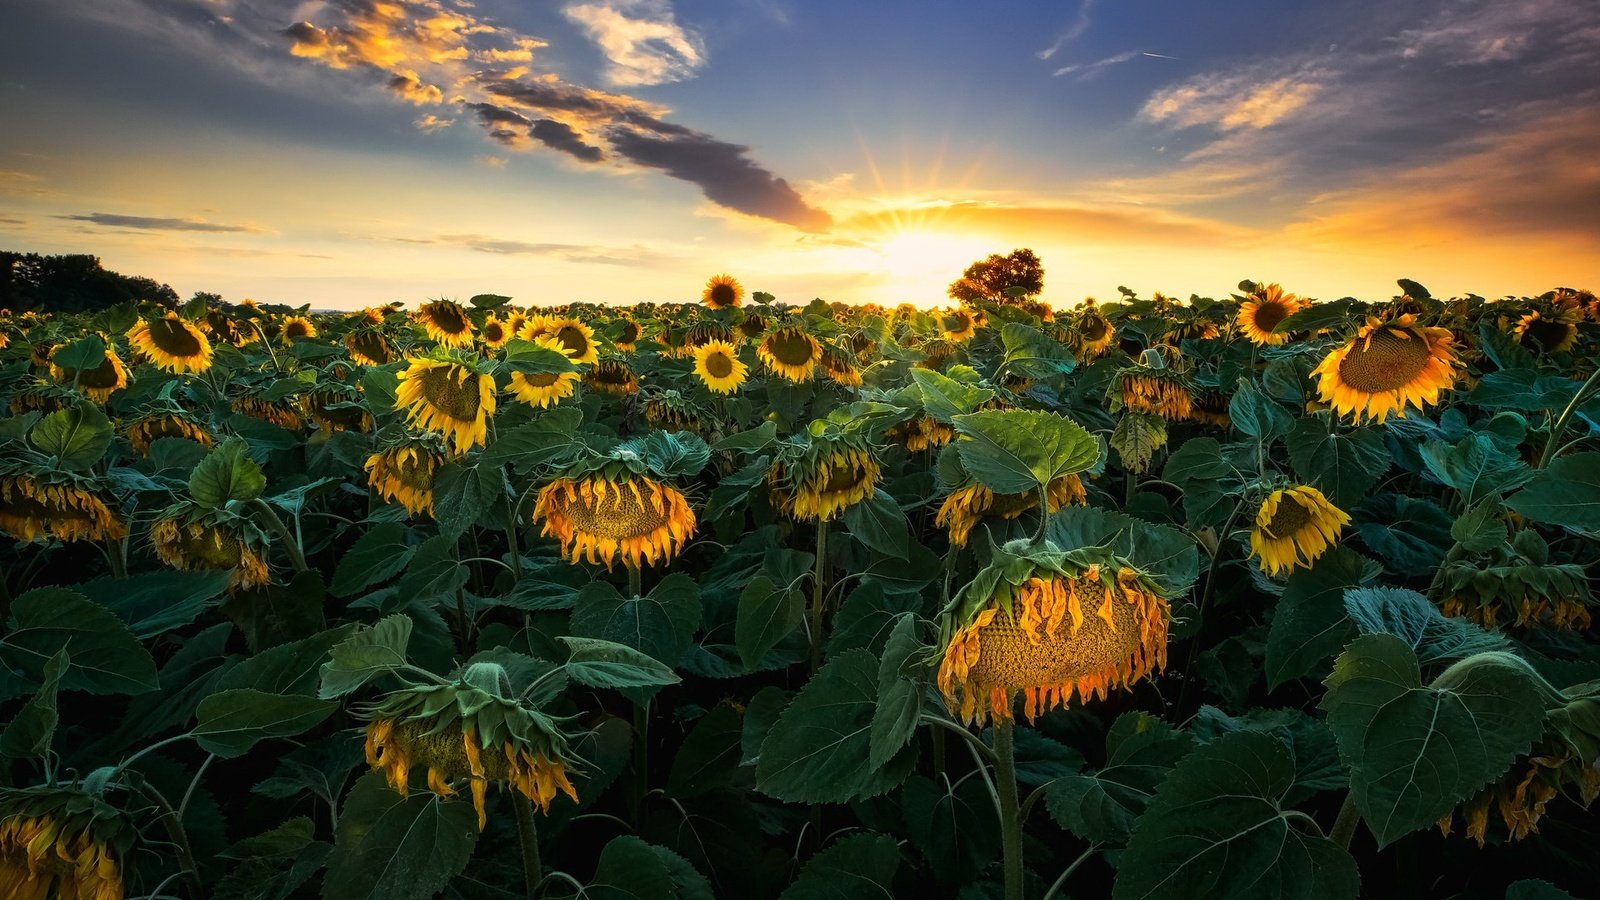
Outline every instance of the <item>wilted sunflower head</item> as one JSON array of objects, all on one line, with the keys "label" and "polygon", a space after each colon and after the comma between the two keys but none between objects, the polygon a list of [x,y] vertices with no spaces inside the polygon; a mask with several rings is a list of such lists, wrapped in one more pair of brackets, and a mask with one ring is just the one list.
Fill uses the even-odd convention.
[{"label": "wilted sunflower head", "polygon": [[1337,543],[1340,529],[1351,521],[1349,515],[1331,504],[1317,488],[1303,485],[1272,491],[1258,508],[1250,538],[1252,550],[1263,572],[1270,576],[1291,573],[1295,568],[1307,568],[1328,549]]},{"label": "wilted sunflower head", "polygon": [[631,318],[624,318],[617,324],[617,335],[613,342],[615,348],[624,352],[632,352],[637,348],[637,344],[643,334],[643,330],[639,324]]},{"label": "wilted sunflower head", "polygon": [[307,396],[306,405],[311,415],[322,430],[329,432],[346,431],[366,432],[372,430],[372,416],[360,405],[361,395],[357,390],[337,385],[325,385]]},{"label": "wilted sunflower head", "polygon": [[682,342],[677,351],[677,355],[685,357],[693,357],[696,349],[710,343],[735,343],[737,338],[735,330],[722,322],[702,321],[690,326],[684,333]]},{"label": "wilted sunflower head", "polygon": [[6,896],[26,900],[120,900],[125,894],[123,869],[139,836],[135,825],[128,813],[75,786],[42,785],[24,789],[0,788],[0,886]]},{"label": "wilted sunflower head", "polygon": [[975,335],[980,322],[976,314],[964,308],[955,308],[938,314],[940,331],[945,339],[957,343],[969,340]]},{"label": "wilted sunflower head", "polygon": [[848,387],[860,387],[863,383],[863,376],[852,360],[842,352],[830,346],[824,346],[819,363],[830,381]]},{"label": "wilted sunflower head", "polygon": [[1204,386],[1197,386],[1193,393],[1190,417],[1195,422],[1217,426],[1225,429],[1231,427],[1231,417],[1230,410],[1231,396],[1216,387]]},{"label": "wilted sunflower head", "polygon": [[1371,318],[1349,342],[1331,351],[1312,373],[1318,378],[1319,397],[1340,415],[1352,415],[1359,421],[1383,422],[1390,414],[1403,417],[1409,405],[1420,409],[1437,402],[1440,392],[1456,383],[1457,371],[1452,337],[1447,329],[1418,326],[1409,314],[1387,323]]},{"label": "wilted sunflower head", "polygon": [[396,408],[407,410],[407,422],[413,426],[442,433],[455,455],[463,455],[474,446],[486,442],[488,421],[496,407],[495,387],[493,377],[478,370],[475,363],[453,358],[418,357],[398,375],[399,383],[396,393]]},{"label": "wilted sunflower head", "polygon": [[50,382],[39,380],[32,380],[17,388],[11,397],[8,405],[13,415],[23,415],[31,411],[38,411],[46,414],[70,407],[80,402],[81,398],[69,388]]},{"label": "wilted sunflower head", "polygon": [[942,338],[934,338],[923,343],[921,350],[926,359],[916,365],[931,370],[937,370],[953,357],[957,348],[956,344]]},{"label": "wilted sunflower head", "polygon": [[30,363],[41,370],[51,366],[51,357],[57,346],[57,342],[52,340],[39,340],[31,342],[30,351]]},{"label": "wilted sunflower head", "polygon": [[415,321],[422,326],[426,334],[441,346],[448,348],[465,347],[471,344],[474,336],[472,323],[465,308],[452,300],[441,299],[428,302],[419,307],[414,314]]},{"label": "wilted sunflower head", "polygon": [[1437,571],[1430,592],[1447,616],[1466,618],[1490,630],[1506,623],[1521,628],[1546,628],[1588,631],[1592,618],[1590,608],[1593,602],[1583,564],[1550,562],[1548,545],[1532,530],[1519,530],[1511,543],[1504,543],[1476,556],[1447,560]]},{"label": "wilted sunflower head", "polygon": [[50,371],[53,378],[62,385],[71,386],[97,402],[104,403],[118,390],[125,388],[128,383],[128,370],[111,345],[107,341],[102,362],[94,368],[81,371],[50,363]]},{"label": "wilted sunflower head", "polygon": [[698,433],[702,430],[697,409],[676,391],[669,390],[653,395],[644,404],[643,409],[645,421],[652,427],[666,431],[684,431]]},{"label": "wilted sunflower head", "polygon": [[381,450],[370,455],[365,464],[369,485],[386,501],[398,502],[412,515],[433,513],[433,487],[436,473],[446,462],[445,454],[421,441],[409,441],[400,445]]},{"label": "wilted sunflower head", "polygon": [[283,339],[291,343],[317,338],[318,332],[314,324],[308,318],[301,316],[291,316],[284,320],[281,327],[281,334]]},{"label": "wilted sunflower head", "polygon": [[722,309],[738,307],[744,299],[745,291],[739,281],[727,274],[718,274],[708,280],[702,294],[702,302],[708,307]]},{"label": "wilted sunflower head", "polygon": [[712,341],[697,347],[694,352],[694,371],[706,388],[716,393],[727,394],[735,392],[745,382],[748,372],[748,366],[738,358],[736,345],[723,341]]},{"label": "wilted sunflower head", "polygon": [[1115,330],[1111,322],[1090,303],[1075,319],[1072,328],[1076,347],[1085,357],[1094,357],[1104,352],[1114,340]]},{"label": "wilted sunflower head", "polygon": [[611,566],[619,560],[634,568],[668,562],[686,544],[696,528],[696,517],[685,495],[675,487],[650,476],[610,467],[576,477],[560,477],[540,490],[532,516],[534,522],[544,521],[543,535],[556,538],[569,562],[585,561]]},{"label": "wilted sunflower head", "polygon": [[128,424],[124,430],[124,435],[136,451],[142,455],[149,455],[152,442],[165,437],[172,437],[190,440],[209,448],[214,444],[214,438],[205,428],[185,413],[174,411],[163,411],[143,416]]},{"label": "wilted sunflower head", "polygon": [[882,472],[869,447],[854,437],[815,438],[795,452],[779,456],[769,471],[768,480],[774,505],[790,517],[802,521],[830,521],[850,507],[873,496]]},{"label": "wilted sunflower head", "polygon": [[996,551],[994,561],[977,575],[946,612],[944,631],[948,636],[938,673],[939,687],[951,712],[970,722],[1013,718],[1013,698],[1021,692],[1028,719],[1070,703],[1075,692],[1082,701],[1105,697],[1113,687],[1125,687],[1165,665],[1170,610],[1164,592],[1151,578],[1102,547],[1063,552],[1047,541],[1042,547],[1017,540]]},{"label": "wilted sunflower head", "polygon": [[600,362],[584,376],[584,383],[594,390],[618,396],[627,396],[639,391],[639,380],[633,369],[621,360],[607,359]]},{"label": "wilted sunflower head", "polygon": [[1546,353],[1557,353],[1571,349],[1578,339],[1578,324],[1582,314],[1575,310],[1553,309],[1549,311],[1532,310],[1520,318],[1514,329],[1514,334],[1523,348]]},{"label": "wilted sunflower head", "polygon": [[1185,419],[1191,417],[1193,398],[1187,380],[1175,369],[1141,364],[1120,370],[1113,384],[1122,405],[1128,409],[1156,414],[1170,420]]},{"label": "wilted sunflower head", "polygon": [[[1028,512],[1037,512],[1040,506],[1036,489],[1018,494],[998,494],[975,482],[957,489],[945,498],[935,518],[935,524],[948,530],[950,543],[958,548],[966,546],[971,530],[987,517],[1013,521]],[[1088,504],[1087,492],[1078,474],[1067,474],[1050,481],[1046,499],[1049,512],[1053,513],[1068,504]]]},{"label": "wilted sunflower head", "polygon": [[381,366],[393,361],[395,357],[394,351],[383,334],[375,329],[365,328],[347,334],[344,339],[344,343],[351,356],[356,362],[370,366]]},{"label": "wilted sunflower head", "polygon": [[154,553],[166,566],[185,571],[212,571],[231,570],[229,589],[246,589],[268,584],[270,576],[265,557],[266,538],[250,520],[224,510],[208,509],[190,504],[181,504],[163,512],[150,528],[150,539]]},{"label": "wilted sunflower head", "polygon": [[480,339],[487,348],[497,349],[505,344],[510,339],[514,332],[508,328],[508,324],[497,317],[488,318],[479,333]]},{"label": "wilted sunflower head", "polygon": [[234,321],[225,311],[216,309],[209,309],[200,320],[202,327],[214,337],[227,343],[236,345],[240,343],[241,338],[239,329]]},{"label": "wilted sunflower head", "polygon": [[35,472],[20,471],[0,477],[0,530],[25,543],[46,536],[63,541],[119,539],[128,535],[127,526],[119,520],[106,501],[107,495],[93,480],[57,470]]},{"label": "wilted sunflower head", "polygon": [[799,326],[790,325],[778,328],[766,334],[757,346],[757,354],[763,364],[772,372],[792,382],[801,383],[811,380],[821,356],[821,346],[813,336]]},{"label": "wilted sunflower head", "polygon": [[160,369],[173,373],[198,373],[209,369],[212,361],[212,348],[209,340],[201,330],[179,318],[175,313],[168,313],[165,317],[153,321],[141,319],[126,333],[131,345]]},{"label": "wilted sunflower head", "polygon": [[232,409],[237,413],[267,422],[291,431],[299,431],[304,425],[304,420],[293,398],[288,398],[281,400],[271,400],[259,393],[252,391],[233,398],[230,402]]},{"label": "wilted sunflower head", "polygon": [[1304,308],[1306,302],[1296,295],[1285,292],[1281,286],[1274,283],[1258,289],[1240,306],[1236,322],[1238,328],[1253,344],[1274,346],[1284,344],[1290,336],[1287,332],[1274,333],[1273,329],[1285,319]]},{"label": "wilted sunflower head", "polygon": [[770,324],[770,319],[760,314],[748,311],[738,325],[739,332],[747,339],[754,339],[759,337],[766,331]]},{"label": "wilted sunflower head", "polygon": [[955,432],[953,427],[927,415],[921,415],[895,426],[888,431],[886,436],[900,441],[908,452],[918,452],[947,445],[955,438]]},{"label": "wilted sunflower head", "polygon": [[[539,408],[545,408],[573,395],[580,378],[578,371],[530,373],[512,371],[510,378],[510,387],[517,400]],[[546,335],[533,340],[536,345],[562,354],[570,360],[572,351],[553,337]]]},{"label": "wilted sunflower head", "polygon": [[546,812],[559,791],[577,803],[578,796],[566,773],[581,767],[558,721],[513,699],[507,672],[495,663],[479,663],[469,664],[459,678],[448,684],[409,685],[358,712],[367,720],[365,752],[368,765],[383,773],[390,787],[403,796],[409,793],[411,769],[425,767],[428,790],[444,798],[458,794],[453,782],[467,781],[481,830],[486,824],[486,797],[490,782],[516,791]]}]

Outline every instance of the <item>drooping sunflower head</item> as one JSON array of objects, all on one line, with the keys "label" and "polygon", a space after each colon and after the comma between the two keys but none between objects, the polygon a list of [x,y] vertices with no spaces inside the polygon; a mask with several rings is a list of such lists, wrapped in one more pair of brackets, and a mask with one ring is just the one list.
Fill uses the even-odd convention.
[{"label": "drooping sunflower head", "polygon": [[304,316],[291,316],[284,320],[281,327],[281,334],[284,340],[291,343],[313,339],[317,337],[318,333],[314,323]]},{"label": "drooping sunflower head", "polygon": [[769,318],[755,312],[747,312],[737,326],[739,331],[745,339],[755,339],[761,336],[771,324]]},{"label": "drooping sunflower head", "polygon": [[889,429],[886,436],[900,441],[908,452],[918,452],[948,445],[955,437],[955,432],[953,427],[928,415],[921,415],[908,420]]},{"label": "drooping sunflower head", "polygon": [[160,369],[173,373],[198,373],[209,369],[212,361],[212,348],[209,340],[200,329],[181,319],[174,313],[168,313],[165,317],[153,321],[140,319],[127,333],[131,345]]},{"label": "drooping sunflower head", "polygon": [[215,510],[189,505],[181,505],[165,511],[152,525],[149,534],[154,553],[166,566],[185,571],[231,571],[229,589],[246,589],[268,584],[270,576],[265,558],[265,538],[253,523],[243,517],[224,510]]},{"label": "drooping sunflower head", "polygon": [[[996,494],[976,481],[954,491],[945,498],[935,518],[935,524],[948,530],[950,543],[957,547],[966,547],[971,530],[986,518],[1013,520],[1027,513],[1040,511],[1037,489],[1018,494]],[[1069,504],[1088,504],[1087,492],[1078,474],[1067,474],[1054,479],[1049,486],[1046,500],[1049,512],[1054,512]]]},{"label": "drooping sunflower head", "polygon": [[489,374],[479,371],[475,363],[459,359],[418,357],[398,375],[399,383],[396,393],[396,407],[406,411],[408,422],[413,426],[442,433],[455,455],[464,455],[471,447],[487,442],[487,421],[494,413],[496,402],[494,379]]},{"label": "drooping sunflower head", "polygon": [[94,480],[57,470],[35,472],[17,471],[0,477],[0,531],[26,543],[46,536],[62,541],[119,539],[128,535],[127,527],[117,516],[108,503],[109,494]]},{"label": "drooping sunflower head", "polygon": [[99,366],[81,371],[58,365],[53,360],[50,364],[50,371],[53,378],[62,385],[71,386],[97,402],[104,403],[117,391],[128,386],[128,372],[126,366],[108,342],[105,348],[104,357]]},{"label": "drooping sunflower head", "polygon": [[980,323],[977,314],[964,308],[957,308],[939,314],[939,327],[944,339],[957,343],[969,340],[974,336]]},{"label": "drooping sunflower head", "polygon": [[547,319],[532,337],[536,340],[539,334],[546,334],[558,341],[569,351],[569,358],[574,364],[589,365],[598,362],[598,348],[593,339],[593,329],[574,317]]},{"label": "drooping sunflower head", "polygon": [[370,455],[365,464],[369,486],[385,500],[400,503],[411,515],[432,514],[434,480],[437,472],[446,462],[445,454],[422,441],[409,441],[400,445],[381,450]]},{"label": "drooping sunflower head", "polygon": [[365,328],[347,334],[344,339],[344,343],[351,356],[356,362],[370,366],[380,366],[395,360],[395,354],[387,339],[378,329]]},{"label": "drooping sunflower head", "polygon": [[306,407],[321,429],[328,432],[348,431],[367,432],[372,429],[372,416],[361,404],[361,397],[358,391],[338,385],[329,384],[311,392],[306,399]]},{"label": "drooping sunflower head", "polygon": [[1129,409],[1157,414],[1169,420],[1189,419],[1192,412],[1193,397],[1186,379],[1175,369],[1163,367],[1159,368],[1141,364],[1120,371],[1112,384],[1122,405]]},{"label": "drooping sunflower head", "polygon": [[543,534],[559,541],[563,555],[574,564],[582,560],[610,567],[619,560],[634,568],[668,562],[681,550],[696,529],[696,518],[686,496],[678,488],[648,475],[610,468],[577,477],[560,477],[540,490],[533,512],[533,522],[543,521]]},{"label": "drooping sunflower head", "polygon": [[702,301],[707,307],[721,309],[738,307],[744,299],[745,291],[739,281],[727,274],[718,274],[709,279],[702,293]]},{"label": "drooping sunflower head", "polygon": [[1582,314],[1576,310],[1556,308],[1548,311],[1533,310],[1521,317],[1514,329],[1514,334],[1522,346],[1530,350],[1546,353],[1557,353],[1572,349],[1579,335],[1578,325]]},{"label": "drooping sunflower head", "polygon": [[1250,536],[1251,547],[1263,572],[1270,576],[1291,573],[1294,569],[1308,567],[1328,549],[1337,543],[1340,529],[1351,521],[1349,515],[1331,504],[1317,488],[1302,485],[1273,491],[1263,501],[1258,509]]},{"label": "drooping sunflower head", "polygon": [[1084,356],[1092,358],[1101,354],[1110,346],[1114,339],[1115,329],[1110,321],[1096,307],[1089,305],[1074,319],[1073,328],[1075,345]]},{"label": "drooping sunflower head", "polygon": [[30,361],[33,366],[40,369],[50,368],[52,355],[58,344],[52,340],[38,340],[32,342],[30,346]]},{"label": "drooping sunflower head", "polygon": [[491,349],[497,349],[505,344],[511,337],[514,332],[509,329],[506,323],[497,317],[488,318],[479,333],[479,338],[485,346]]},{"label": "drooping sunflower head", "polygon": [[225,311],[217,309],[209,309],[200,320],[201,325],[211,336],[228,344],[238,345],[241,341],[240,331],[236,323]]},{"label": "drooping sunflower head", "polygon": [[640,384],[637,375],[630,366],[620,360],[608,359],[601,361],[584,376],[584,383],[593,390],[618,396],[627,396],[638,392]]},{"label": "drooping sunflower head", "polygon": [[721,394],[732,394],[745,382],[748,372],[748,366],[738,358],[736,345],[723,341],[714,341],[699,346],[694,353],[694,372],[709,391]]},{"label": "drooping sunflower head", "polygon": [[860,370],[851,359],[842,352],[830,346],[824,346],[819,363],[829,380],[847,387],[860,387],[863,383],[863,378]]},{"label": "drooping sunflower head", "polygon": [[120,900],[125,896],[124,869],[139,836],[131,816],[78,786],[42,785],[23,789],[0,789],[0,891],[19,900]]},{"label": "drooping sunflower head", "polygon": [[1163,590],[1132,564],[1099,547],[1063,552],[1047,542],[1042,549],[1018,541],[997,550],[994,561],[974,578],[948,610],[943,632],[948,636],[938,672],[938,684],[950,711],[971,722],[1012,718],[1015,696],[1022,694],[1027,718],[1070,704],[1075,693],[1081,702],[1104,697],[1115,687],[1126,687],[1165,665],[1170,609]]},{"label": "drooping sunflower head", "polygon": [[[510,378],[510,387],[517,400],[539,408],[545,408],[573,395],[581,376],[578,371],[525,373],[521,371],[512,371]],[[535,345],[560,353],[571,361],[571,352],[566,346],[552,336],[544,335],[534,339]]]},{"label": "drooping sunflower head", "polygon": [[821,356],[821,346],[813,336],[799,326],[790,325],[778,328],[766,334],[757,346],[757,355],[768,370],[792,382],[800,383],[812,380]]},{"label": "drooping sunflower head", "polygon": [[645,421],[654,428],[666,431],[682,431],[700,433],[702,426],[698,413],[694,406],[677,392],[669,390],[653,395],[644,404],[643,409]]},{"label": "drooping sunflower head", "polygon": [[1304,308],[1306,302],[1296,295],[1285,292],[1281,286],[1274,283],[1258,289],[1239,308],[1236,325],[1249,341],[1256,344],[1274,346],[1284,344],[1290,336],[1287,332],[1274,333],[1273,329],[1285,319]]},{"label": "drooping sunflower head", "polygon": [[[1543,628],[1587,631],[1590,626],[1592,598],[1582,564],[1550,562],[1548,546],[1532,531],[1519,531],[1514,544],[1503,544],[1478,557],[1467,557],[1446,561],[1437,572],[1430,591],[1446,616],[1466,618],[1490,630],[1507,624],[1520,628]],[[1527,546],[1529,542],[1538,544],[1537,550]]]},{"label": "drooping sunflower head", "polygon": [[414,314],[414,319],[424,330],[427,335],[444,348],[468,347],[474,339],[473,325],[465,308],[452,300],[441,299],[422,304]]},{"label": "drooping sunflower head", "polygon": [[229,400],[231,407],[237,413],[267,422],[291,431],[299,431],[304,425],[304,420],[294,398],[271,399],[260,393],[252,391]]},{"label": "drooping sunflower head", "polygon": [[351,319],[357,326],[375,327],[383,324],[388,311],[387,307],[367,307],[351,315]]},{"label": "drooping sunflower head", "polygon": [[149,456],[151,444],[160,438],[172,437],[190,440],[209,448],[214,444],[214,438],[202,425],[185,413],[174,411],[162,411],[143,416],[128,424],[123,432],[137,453]]},{"label": "drooping sunflower head", "polygon": [[941,367],[955,355],[958,346],[953,342],[942,338],[935,338],[924,343],[920,349],[926,358],[917,364],[919,367],[937,371]]},{"label": "drooping sunflower head", "polygon": [[738,335],[733,328],[721,322],[711,321],[701,321],[691,326],[684,332],[681,344],[677,349],[677,355],[684,357],[693,357],[696,350],[700,347],[710,343],[735,343]]},{"label": "drooping sunflower head", "polygon": [[850,507],[873,496],[881,475],[881,468],[868,446],[853,438],[833,438],[817,438],[797,452],[779,456],[769,471],[768,480],[774,506],[790,517],[802,521],[830,521]]},{"label": "drooping sunflower head", "polygon": [[1190,416],[1193,421],[1226,429],[1231,426],[1231,418],[1230,409],[1231,395],[1224,393],[1219,387],[1197,385],[1193,393]]},{"label": "drooping sunflower head", "polygon": [[390,787],[403,796],[409,794],[412,768],[425,767],[427,789],[442,797],[456,797],[460,783],[465,781],[476,810],[480,829],[486,825],[486,795],[490,783],[518,792],[546,813],[559,792],[577,803],[578,795],[567,774],[582,767],[558,721],[515,700],[506,671],[495,663],[473,663],[451,684],[409,685],[358,711],[367,721],[365,751],[367,764],[384,775]]},{"label": "drooping sunflower head", "polygon": [[32,380],[25,383],[12,394],[8,405],[13,415],[23,415],[31,411],[36,411],[46,414],[76,405],[82,399],[70,388],[49,381]]},{"label": "drooping sunflower head", "polygon": [[1418,326],[1409,314],[1387,323],[1371,318],[1349,342],[1331,351],[1312,373],[1318,378],[1319,398],[1341,415],[1352,415],[1359,421],[1383,422],[1389,415],[1404,416],[1408,407],[1423,408],[1438,401],[1440,392],[1453,386],[1458,374],[1451,333],[1447,329]]}]

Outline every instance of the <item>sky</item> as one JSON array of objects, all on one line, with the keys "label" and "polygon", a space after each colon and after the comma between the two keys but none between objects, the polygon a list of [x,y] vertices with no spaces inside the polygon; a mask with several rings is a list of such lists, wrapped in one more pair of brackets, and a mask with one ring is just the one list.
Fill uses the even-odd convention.
[{"label": "sky", "polygon": [[1441,295],[1534,295],[1557,286],[1600,289],[1600,6],[1595,0],[1409,0],[1405,3],[1130,0],[873,0],[53,0],[6,5],[0,50],[0,249],[98,255],[109,268],[227,297],[338,308],[499,292],[521,304],[694,300],[707,277],[724,271],[781,300],[945,304],[944,287],[975,259],[1028,246],[1045,262],[1045,299],[1063,307],[1118,291],[1223,297],[1243,279],[1279,282],[1305,297],[1387,299],[1405,276]]}]

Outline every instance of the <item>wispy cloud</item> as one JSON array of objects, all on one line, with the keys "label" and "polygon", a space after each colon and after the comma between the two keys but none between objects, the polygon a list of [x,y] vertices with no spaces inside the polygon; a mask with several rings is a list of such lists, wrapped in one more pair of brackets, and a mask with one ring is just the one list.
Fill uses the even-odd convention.
[{"label": "wispy cloud", "polygon": [[600,2],[570,4],[563,9],[564,15],[580,27],[605,55],[610,62],[605,79],[614,86],[647,86],[683,80],[692,76],[706,62],[703,40],[696,32],[684,28],[677,23],[670,3],[665,0],[604,0]]},{"label": "wispy cloud", "polygon": [[866,211],[841,220],[834,236],[893,234],[908,222],[935,224],[939,230],[976,232],[1021,240],[1066,241],[1077,244],[1120,245],[1157,245],[1181,242],[1193,245],[1218,244],[1250,235],[1250,228],[1154,209],[1057,202],[1009,202],[997,200],[934,200],[904,206]]},{"label": "wispy cloud", "polygon": [[1066,46],[1086,32],[1092,23],[1090,14],[1097,0],[1080,0],[1074,19],[1068,27],[1058,34],[1050,46],[1038,52],[1037,57],[1042,60],[1049,60]]},{"label": "wispy cloud", "polygon": [[1107,68],[1134,60],[1146,55],[1138,51],[1128,51],[1090,63],[1065,65],[1055,70],[1051,75],[1058,77],[1074,74],[1086,79],[1098,74]]},{"label": "wispy cloud", "polygon": [[26,195],[41,196],[51,193],[44,185],[44,178],[32,173],[16,170],[0,170],[0,194]]},{"label": "wispy cloud", "polygon": [[546,242],[534,242],[475,233],[449,233],[429,238],[411,237],[381,237],[376,239],[411,244],[466,248],[477,252],[502,256],[530,256],[550,258],[573,263],[593,263],[622,266],[653,265],[667,258],[658,252],[637,246],[619,247],[594,244],[581,244]]},{"label": "wispy cloud", "polygon": [[1262,129],[1274,125],[1307,106],[1322,88],[1318,72],[1309,71],[1260,81],[1251,74],[1233,75],[1205,75],[1158,92],[1150,97],[1141,110],[1142,117],[1155,122],[1166,122],[1182,127],[1210,125],[1224,132],[1245,128]]},{"label": "wispy cloud", "polygon": [[216,223],[194,218],[170,218],[101,213],[55,216],[55,218],[71,221],[83,222],[102,227],[148,231],[192,232],[208,233],[239,233],[262,234],[265,230],[256,226]]}]

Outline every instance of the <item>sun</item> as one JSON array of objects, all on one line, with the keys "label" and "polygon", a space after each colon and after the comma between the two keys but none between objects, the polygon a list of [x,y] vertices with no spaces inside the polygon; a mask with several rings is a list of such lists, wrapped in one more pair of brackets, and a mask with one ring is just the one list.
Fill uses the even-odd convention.
[{"label": "sun", "polygon": [[994,242],[977,236],[916,228],[896,231],[887,235],[876,244],[877,265],[882,276],[883,296],[877,301],[889,306],[906,301],[924,308],[948,303],[947,286],[957,279],[969,264],[993,252]]}]

